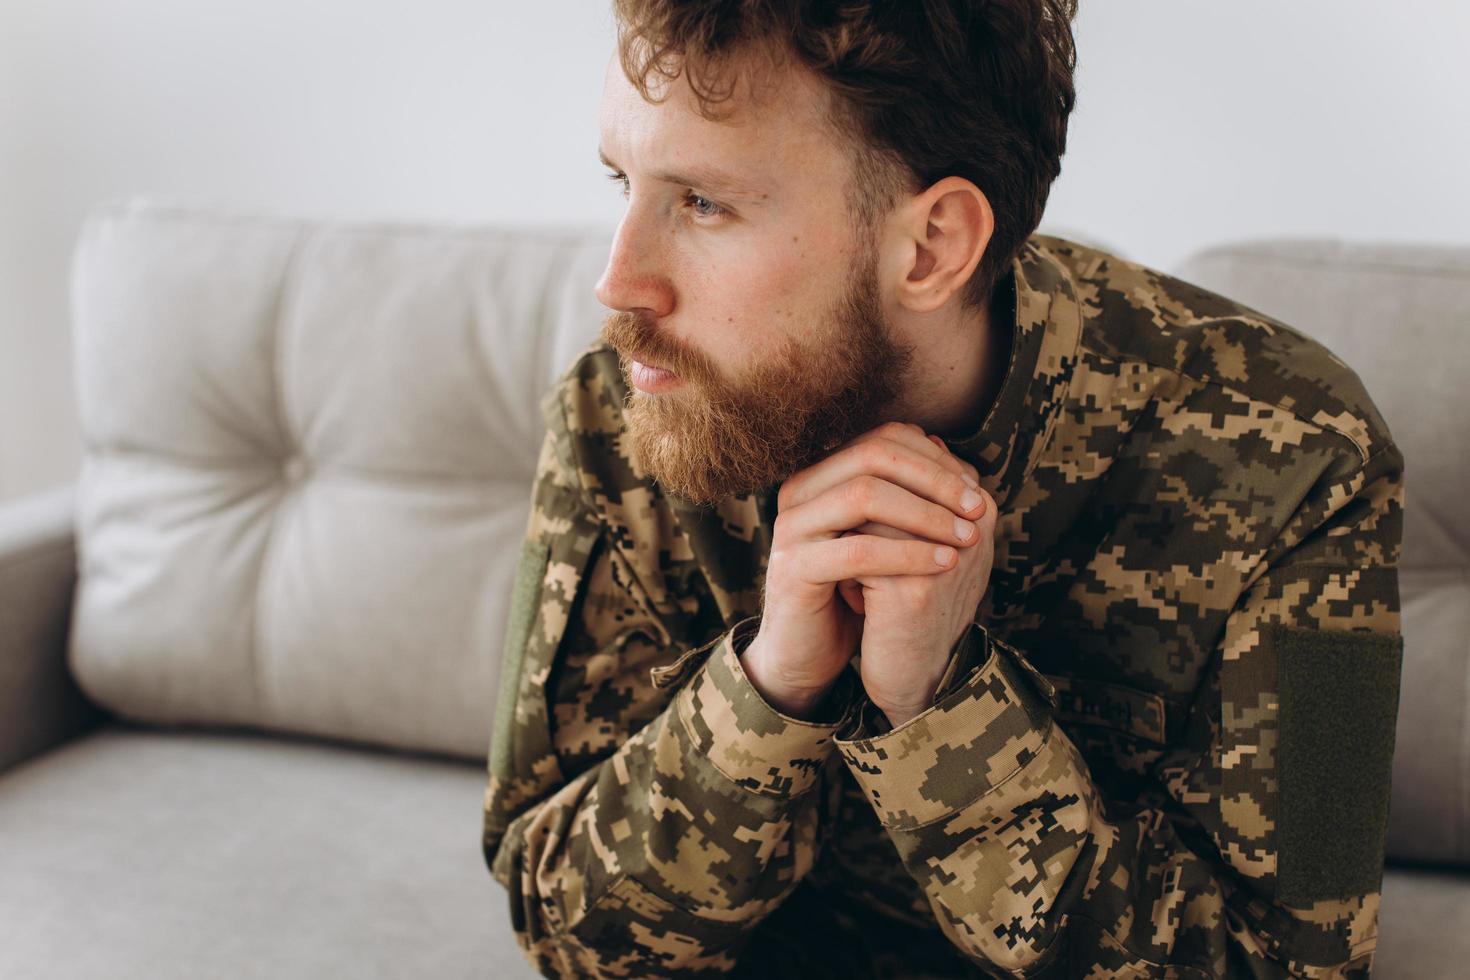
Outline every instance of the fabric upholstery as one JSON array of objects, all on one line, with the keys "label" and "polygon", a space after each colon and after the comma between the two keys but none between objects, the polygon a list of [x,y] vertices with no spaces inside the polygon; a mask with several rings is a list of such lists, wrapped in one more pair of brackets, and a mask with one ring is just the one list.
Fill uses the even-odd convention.
[{"label": "fabric upholstery", "polygon": [[77,495],[78,580],[69,661],[82,690],[118,716],[137,721],[242,726],[486,758],[508,600],[542,434],[537,395],[598,331],[605,312],[591,292],[609,250],[606,234],[301,221],[209,208],[174,208],[140,198],[99,207],[85,224],[73,260],[76,385],[85,449]]},{"label": "fabric upholstery", "polygon": [[1387,850],[1391,858],[1470,864],[1470,720],[1465,709],[1470,688],[1470,494],[1470,459],[1464,452],[1470,427],[1470,397],[1463,382],[1470,370],[1470,248],[1281,240],[1243,243],[1207,249],[1187,260],[1176,274],[1283,320],[1320,341],[1354,368],[1385,418],[1405,458],[1405,524],[1400,583],[1404,651]]},{"label": "fabric upholstery", "polygon": [[1464,976],[1466,963],[1470,961],[1470,883],[1462,872],[1430,868],[1390,867],[1385,873],[1383,881],[1379,944],[1375,954],[1373,980],[1424,980]]},{"label": "fabric upholstery", "polygon": [[107,726],[6,773],[0,780],[0,977],[30,980],[153,980],[327,978],[533,978],[510,932],[507,894],[488,875],[478,850],[484,766],[399,752],[367,752],[301,738]]},{"label": "fabric upholstery", "polygon": [[0,504],[0,772],[96,725],[104,715],[86,701],[66,667],[65,651],[76,564],[73,535],[74,485],[69,484]]}]

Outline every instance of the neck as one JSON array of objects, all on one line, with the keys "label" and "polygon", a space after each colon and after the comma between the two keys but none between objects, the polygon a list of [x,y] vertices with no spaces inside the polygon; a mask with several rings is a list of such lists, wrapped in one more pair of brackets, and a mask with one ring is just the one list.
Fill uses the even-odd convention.
[{"label": "neck", "polygon": [[943,321],[926,324],[911,367],[912,375],[924,381],[912,387],[913,399],[898,418],[920,424],[926,431],[943,436],[969,435],[978,428],[997,396],[1007,369],[1014,327],[1007,304],[998,301],[1004,290],[996,289],[996,300],[981,310],[960,310]]}]

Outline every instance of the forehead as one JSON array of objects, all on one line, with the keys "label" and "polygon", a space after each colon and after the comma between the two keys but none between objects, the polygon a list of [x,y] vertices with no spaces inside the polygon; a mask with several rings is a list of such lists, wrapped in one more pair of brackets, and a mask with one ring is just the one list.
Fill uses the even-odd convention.
[{"label": "forehead", "polygon": [[841,179],[846,160],[827,119],[828,94],[819,80],[807,72],[783,66],[753,96],[748,72],[735,74],[735,89],[730,99],[715,106],[720,118],[710,120],[700,113],[698,100],[684,71],[671,81],[653,72],[650,76],[651,95],[662,101],[649,103],[627,79],[615,54],[607,64],[600,110],[600,147],[620,168],[717,168],[749,175],[749,182],[773,185],[808,179]]}]

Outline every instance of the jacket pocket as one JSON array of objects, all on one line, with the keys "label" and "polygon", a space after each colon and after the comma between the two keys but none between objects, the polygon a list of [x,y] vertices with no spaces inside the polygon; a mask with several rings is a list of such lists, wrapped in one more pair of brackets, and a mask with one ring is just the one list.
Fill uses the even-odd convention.
[{"label": "jacket pocket", "polygon": [[1058,719],[1066,722],[1104,727],[1162,746],[1167,744],[1170,729],[1168,705],[1163,696],[1120,684],[1092,679],[1046,674],[1046,678],[1055,690],[1057,699],[1055,713]]}]

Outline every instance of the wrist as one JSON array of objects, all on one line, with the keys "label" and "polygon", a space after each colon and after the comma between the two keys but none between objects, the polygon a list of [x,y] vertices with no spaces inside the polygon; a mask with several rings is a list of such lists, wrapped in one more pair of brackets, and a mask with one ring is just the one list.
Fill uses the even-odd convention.
[{"label": "wrist", "polygon": [[823,684],[813,683],[797,683],[783,676],[776,665],[770,662],[769,648],[758,632],[740,656],[741,667],[750,683],[767,703],[784,715],[800,720],[811,720],[835,683],[835,678]]},{"label": "wrist", "polygon": [[966,675],[983,655],[985,648],[983,632],[979,625],[971,623],[955,642],[945,663],[936,666],[927,678],[913,678],[920,686],[883,692],[890,696],[874,696],[873,689],[869,689],[869,700],[888,720],[894,729],[934,706],[941,697],[949,693],[959,679]]},{"label": "wrist", "polygon": [[888,720],[891,728],[897,728],[926,710],[932,701],[932,695],[930,701],[918,706],[910,707],[885,707],[881,705],[876,705]]},{"label": "wrist", "polygon": [[902,689],[878,692],[869,687],[868,696],[873,705],[887,717],[892,727],[897,727],[932,706],[940,687],[941,676],[937,671],[931,679],[915,679],[917,683],[904,685]]}]

